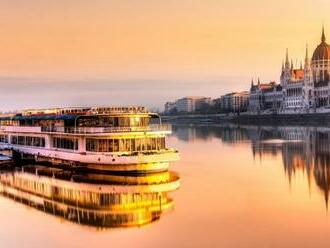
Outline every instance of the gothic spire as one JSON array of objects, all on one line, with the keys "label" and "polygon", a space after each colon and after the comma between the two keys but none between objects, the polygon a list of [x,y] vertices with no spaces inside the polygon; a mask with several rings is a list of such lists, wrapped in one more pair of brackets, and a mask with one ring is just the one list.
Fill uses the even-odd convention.
[{"label": "gothic spire", "polygon": [[326,40],[324,29],[324,24],[322,27],[322,34],[321,41],[323,42],[327,41]]},{"label": "gothic spire", "polygon": [[307,68],[310,64],[310,62],[308,52],[308,44],[306,44],[306,48],[305,59],[305,68]]},{"label": "gothic spire", "polygon": [[290,65],[288,52],[288,48],[286,49],[286,53],[285,68],[288,69],[289,69]]}]

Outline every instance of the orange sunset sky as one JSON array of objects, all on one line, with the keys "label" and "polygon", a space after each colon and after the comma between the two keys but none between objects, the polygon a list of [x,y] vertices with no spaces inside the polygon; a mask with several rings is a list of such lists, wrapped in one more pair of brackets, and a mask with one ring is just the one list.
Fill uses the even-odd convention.
[{"label": "orange sunset sky", "polygon": [[304,59],[305,45],[309,43],[310,55],[319,42],[323,22],[330,41],[330,0],[292,0],[288,1],[246,0],[229,1],[219,0],[51,0],[0,0],[0,102],[3,110],[32,107],[60,106],[107,105],[122,105],[135,104],[161,108],[165,101],[188,95],[201,95],[217,97],[224,93],[236,90],[245,90],[249,88],[251,77],[260,77],[262,81],[279,80],[281,63],[287,47],[295,64]]}]

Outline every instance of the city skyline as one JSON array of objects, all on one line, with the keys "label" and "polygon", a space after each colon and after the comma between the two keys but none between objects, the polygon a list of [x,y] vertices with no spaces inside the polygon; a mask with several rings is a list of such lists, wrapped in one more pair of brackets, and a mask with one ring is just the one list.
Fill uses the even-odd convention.
[{"label": "city skyline", "polygon": [[[233,91],[248,90],[251,77],[259,78],[264,82],[274,81],[279,82],[280,65],[287,47],[295,65],[299,65],[304,56],[306,42],[312,52],[318,43],[322,22],[328,34],[330,20],[326,20],[326,9],[330,4],[323,0],[268,3],[258,0],[248,2],[229,3],[222,1],[182,1],[178,3],[173,1],[83,1],[77,5],[71,2],[58,1],[51,3],[35,0],[28,1],[1,1],[1,11],[0,82],[2,89],[2,110],[9,110],[34,107],[105,105],[144,105],[161,109],[164,102],[184,96],[203,95],[215,98],[225,93]],[[299,12],[294,10],[299,6]]]}]

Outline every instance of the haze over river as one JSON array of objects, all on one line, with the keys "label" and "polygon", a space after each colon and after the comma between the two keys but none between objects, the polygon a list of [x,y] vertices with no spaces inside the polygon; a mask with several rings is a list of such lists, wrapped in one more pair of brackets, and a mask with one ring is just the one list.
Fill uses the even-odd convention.
[{"label": "haze over river", "polygon": [[[54,197],[48,198],[22,190],[16,193],[16,188],[2,182],[7,191],[0,196],[0,219],[2,224],[0,228],[1,247],[198,247],[327,247],[329,243],[330,224],[328,205],[330,186],[330,128],[313,127],[201,126],[174,126],[173,135],[168,138],[167,143],[180,151],[181,160],[170,165],[171,173],[157,175],[153,177],[143,176],[139,178],[111,178],[99,180],[98,184],[104,184],[106,180],[120,181],[124,192],[127,184],[138,182],[145,185],[151,182],[165,185],[155,199],[143,198],[147,190],[142,187],[136,187],[144,192],[129,197],[119,194],[120,202],[108,212],[103,211],[103,206],[87,205],[78,201],[74,204],[67,199]],[[79,187],[80,183],[65,179],[56,181],[57,187]],[[167,184],[171,180],[175,182],[180,176],[180,188],[175,190]],[[45,182],[44,176],[30,173],[29,179]],[[24,171],[17,174],[9,174],[10,178],[27,178]],[[133,215],[138,208],[144,210]],[[110,201],[101,196],[102,202]],[[59,195],[58,188],[53,193]]]}]

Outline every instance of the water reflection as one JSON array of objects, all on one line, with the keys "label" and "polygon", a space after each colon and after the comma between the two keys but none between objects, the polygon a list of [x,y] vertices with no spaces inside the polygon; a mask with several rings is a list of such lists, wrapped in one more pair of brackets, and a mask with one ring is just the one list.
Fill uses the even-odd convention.
[{"label": "water reflection", "polygon": [[54,215],[79,224],[103,228],[140,226],[151,223],[158,220],[164,212],[172,209],[174,205],[174,201],[169,197],[168,193],[175,190],[179,187],[179,178],[177,174],[173,172],[164,172],[147,175],[131,176],[92,174],[78,174],[58,169],[34,165],[24,167],[24,169],[6,172],[0,174],[0,192],[2,196],[10,198],[17,202],[30,206],[46,213]]},{"label": "water reflection", "polygon": [[197,139],[206,141],[215,138],[220,139],[222,143],[231,144],[247,143],[251,145],[253,156],[261,160],[265,157],[274,156],[274,157],[281,156],[283,167],[290,183],[293,177],[297,171],[301,171],[305,172],[310,186],[312,179],[324,195],[326,206],[328,208],[329,195],[330,189],[330,128],[326,127],[283,127],[261,126],[243,126],[227,125],[225,126],[209,126],[183,127],[177,126],[174,130],[174,135],[181,140],[190,142]]},{"label": "water reflection", "polygon": [[190,127],[184,126],[173,126],[173,135],[182,141],[191,142],[195,140],[202,140],[206,141],[211,139],[215,137],[220,139],[224,142],[232,143],[236,143],[242,141],[246,141],[250,139],[245,128],[229,125],[231,126],[188,126]]}]

